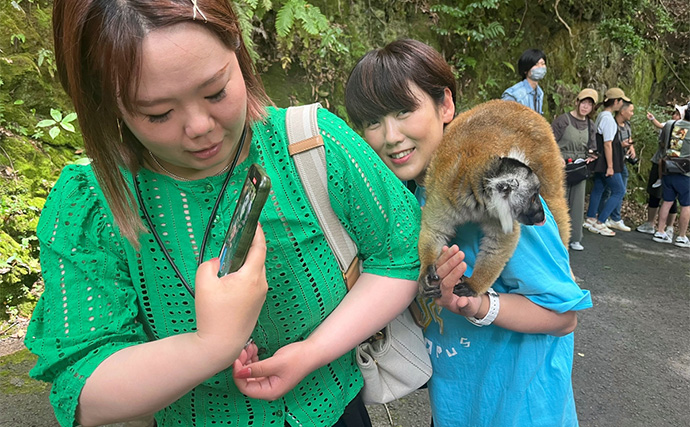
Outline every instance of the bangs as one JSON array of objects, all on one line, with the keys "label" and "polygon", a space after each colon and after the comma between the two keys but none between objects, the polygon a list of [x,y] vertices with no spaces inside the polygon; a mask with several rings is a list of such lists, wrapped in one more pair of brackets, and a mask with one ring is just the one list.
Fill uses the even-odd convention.
[{"label": "bangs", "polygon": [[[368,123],[376,120],[390,113],[405,110],[413,110],[417,108],[419,103],[410,90],[411,76],[411,70],[400,66],[391,59],[377,51],[373,51],[364,56],[349,77],[345,95],[347,112],[354,126],[361,129]],[[397,72],[391,71],[401,69]]]}]

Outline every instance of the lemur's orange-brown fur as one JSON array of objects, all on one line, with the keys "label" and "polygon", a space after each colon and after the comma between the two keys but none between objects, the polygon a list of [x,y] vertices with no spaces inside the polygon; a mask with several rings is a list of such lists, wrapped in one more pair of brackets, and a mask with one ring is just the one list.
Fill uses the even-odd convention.
[{"label": "lemur's orange-brown fur", "polygon": [[[444,245],[452,238],[456,227],[464,222],[471,221],[479,223],[484,235],[471,278],[465,278],[465,285],[476,295],[484,293],[496,280],[515,249],[519,238],[520,226],[514,220],[511,232],[506,233],[497,222],[486,215],[487,202],[484,186],[490,170],[501,157],[508,157],[511,150],[517,149],[524,153],[525,162],[538,177],[540,184],[540,195],[544,198],[556,221],[563,244],[567,246],[570,236],[570,221],[564,186],[564,170],[559,149],[549,124],[542,116],[530,109],[515,102],[497,100],[487,102],[457,116],[446,128],[442,141],[430,163],[425,177],[426,203],[422,215],[422,224],[419,241],[419,253],[422,266],[420,280],[421,287],[430,267],[434,265]],[[482,251],[487,245],[491,245],[492,251]]]}]

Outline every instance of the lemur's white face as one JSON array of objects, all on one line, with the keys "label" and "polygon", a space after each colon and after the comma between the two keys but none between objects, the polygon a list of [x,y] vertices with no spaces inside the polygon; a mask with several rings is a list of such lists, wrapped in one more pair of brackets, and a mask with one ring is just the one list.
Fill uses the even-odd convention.
[{"label": "lemur's white face", "polygon": [[540,188],[540,183],[537,177],[528,166],[519,160],[509,157],[505,157],[500,160],[491,177],[486,181],[487,201],[488,214],[499,220],[504,232],[508,233],[513,231],[513,221],[517,221],[522,224],[529,225],[544,225],[545,215],[539,194]]}]

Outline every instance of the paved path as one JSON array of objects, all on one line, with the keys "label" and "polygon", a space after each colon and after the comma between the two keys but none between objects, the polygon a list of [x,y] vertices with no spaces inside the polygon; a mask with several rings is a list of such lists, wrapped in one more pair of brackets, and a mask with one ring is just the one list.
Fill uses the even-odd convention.
[{"label": "paved path", "polygon": [[[585,232],[584,242],[585,251],[572,253],[573,269],[581,286],[592,291],[594,307],[581,313],[575,341],[574,386],[580,424],[584,427],[690,426],[690,250],[653,242],[650,236],[634,232],[622,233],[612,239]],[[51,427],[57,425],[48,402],[48,389],[25,376],[33,362],[15,355],[0,359],[0,427]],[[428,397],[425,391],[419,391],[388,406],[395,427],[425,427],[429,425]],[[384,406],[370,407],[374,427],[390,426]]]}]

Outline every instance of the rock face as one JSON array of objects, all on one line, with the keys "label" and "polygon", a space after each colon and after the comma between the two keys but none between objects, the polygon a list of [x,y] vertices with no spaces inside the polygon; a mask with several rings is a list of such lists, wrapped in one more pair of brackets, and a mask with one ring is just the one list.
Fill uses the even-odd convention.
[{"label": "rock face", "polygon": [[9,317],[29,315],[42,288],[35,230],[39,215],[49,191],[64,165],[80,158],[81,137],[74,127],[75,122],[69,114],[72,108],[57,79],[51,37],[51,1],[9,1],[0,3],[0,222],[2,226],[0,230],[0,321]]}]

